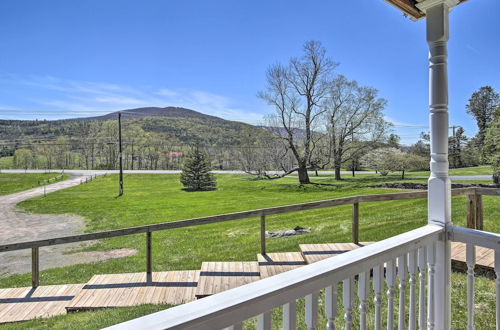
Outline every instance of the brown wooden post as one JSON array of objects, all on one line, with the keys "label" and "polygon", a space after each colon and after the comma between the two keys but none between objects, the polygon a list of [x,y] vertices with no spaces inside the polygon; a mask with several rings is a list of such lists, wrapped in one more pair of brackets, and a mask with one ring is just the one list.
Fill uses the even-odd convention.
[{"label": "brown wooden post", "polygon": [[482,195],[478,195],[480,194],[474,196],[476,196],[476,229],[480,230],[484,230],[483,219],[483,210]]},{"label": "brown wooden post", "polygon": [[352,204],[352,242],[356,244],[360,243],[359,242],[359,203],[357,202]]},{"label": "brown wooden post", "polygon": [[39,249],[38,247],[34,247],[33,249],[32,247],[32,288],[37,288],[39,285]]},{"label": "brown wooden post", "polygon": [[261,254],[264,255],[266,254],[266,246],[265,225],[265,215],[261,215],[260,220],[260,236],[261,250]]},{"label": "brown wooden post", "polygon": [[475,195],[467,195],[467,228],[475,229],[476,227],[475,222],[476,224],[476,200]]},{"label": "brown wooden post", "polygon": [[149,230],[147,233],[146,231],[146,269],[147,281],[152,283],[152,234]]}]

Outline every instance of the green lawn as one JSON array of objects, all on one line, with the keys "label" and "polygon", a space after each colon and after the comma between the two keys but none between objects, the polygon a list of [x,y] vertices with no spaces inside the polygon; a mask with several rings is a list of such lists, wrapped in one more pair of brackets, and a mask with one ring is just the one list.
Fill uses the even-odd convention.
[{"label": "green lawn", "polygon": [[[43,185],[45,182],[45,180],[52,179],[60,175],[59,173],[19,173],[21,174],[13,173],[0,173],[0,195],[5,195],[29,189]],[[66,175],[62,178],[64,179],[68,176]],[[54,179],[50,182],[53,183]]]},{"label": "green lawn", "polygon": [[[125,175],[125,196],[116,199],[117,177],[113,175],[99,178],[91,183],[56,192],[44,198],[37,198],[20,203],[20,207],[29,212],[46,213],[74,213],[87,217],[86,232],[93,232],[246,210],[354,195],[394,192],[396,190],[368,188],[364,186],[381,182],[388,179],[374,176],[350,178],[338,183],[331,179],[316,180],[322,185],[298,186],[295,178],[267,181],[249,180],[246,176],[218,175],[218,190],[209,192],[186,192],[181,189],[178,175]],[[254,218],[153,233],[153,271],[189,269],[199,269],[202,261],[255,260],[259,249],[259,219]],[[268,252],[289,251],[298,251],[298,245],[303,243],[348,242],[351,237],[351,206],[342,206],[332,208],[268,216],[268,230],[292,228],[296,226],[311,228],[312,233],[305,235],[283,239],[268,239]],[[360,204],[360,240],[381,240],[426,224],[426,200],[407,200]],[[145,236],[141,234],[102,240],[96,245],[85,250],[129,247],[138,249],[139,253],[135,256],[92,264],[65,267],[41,272],[41,284],[85,283],[94,274],[145,271]],[[116,322],[151,312],[156,307],[143,307],[142,309],[125,311],[117,310],[98,312],[95,322],[87,322],[95,313],[84,313],[12,325],[7,328],[20,329],[26,326],[37,328],[64,328],[71,324],[82,324],[89,328],[97,328],[110,324],[104,321],[110,319]],[[484,196],[485,230],[500,233],[500,223],[496,220],[500,214],[500,204],[498,198]],[[460,196],[453,199],[453,218],[455,224],[465,226],[466,214],[466,197]],[[465,276],[461,274],[453,274],[453,288],[463,292],[454,295],[454,309],[463,308]],[[494,288],[494,282],[483,278],[478,278],[479,297],[484,295],[484,306],[491,306],[495,298],[489,294]],[[0,287],[30,286],[30,274],[22,274],[0,279]],[[478,327],[485,329],[494,324],[494,314],[489,307],[478,312]],[[464,324],[465,313],[457,310],[453,314],[459,323]],[[413,181],[425,182],[425,178]]]},{"label": "green lawn", "polygon": [[11,168],[13,165],[13,156],[8,156],[10,157],[0,157],[0,169],[9,168]]},{"label": "green lawn", "polygon": [[[493,172],[491,166],[478,166],[476,167],[461,168],[451,169],[449,171],[449,175],[456,176],[462,176],[485,175],[492,175]],[[406,173],[410,176],[429,176],[430,172],[428,171],[421,171],[417,172],[408,172]]]}]

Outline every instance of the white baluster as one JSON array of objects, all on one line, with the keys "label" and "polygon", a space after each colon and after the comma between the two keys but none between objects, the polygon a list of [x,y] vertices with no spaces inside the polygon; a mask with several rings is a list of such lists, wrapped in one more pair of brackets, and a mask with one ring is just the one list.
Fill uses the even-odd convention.
[{"label": "white baluster", "polygon": [[326,314],[328,320],[327,323],[327,329],[330,330],[334,330],[335,328],[335,324],[334,324],[337,313],[337,284],[334,284],[334,285],[327,287],[325,291],[325,296],[326,304],[325,302]]},{"label": "white baluster", "polygon": [[405,313],[406,301],[405,297],[406,287],[406,282],[408,270],[407,269],[407,254],[397,258],[398,267],[399,287],[399,313],[398,330],[405,330]]},{"label": "white baluster", "polygon": [[467,329],[471,330],[474,329],[474,270],[476,257],[475,254],[475,246],[472,244],[466,244],[466,253],[467,275]]},{"label": "white baluster", "polygon": [[352,277],[347,279],[343,280],[343,302],[345,313],[344,317],[345,323],[345,328],[346,330],[350,330],[352,326],[352,309],[354,294],[354,281]]},{"label": "white baluster", "polygon": [[434,320],[434,309],[435,277],[435,261],[436,257],[435,244],[434,242],[427,247],[428,271],[428,306],[427,304],[428,310],[428,329],[433,330],[435,325]]},{"label": "white baluster", "polygon": [[283,305],[283,329],[286,330],[295,330],[296,328],[296,302],[295,300],[287,304]]},{"label": "white baluster", "polygon": [[394,289],[396,272],[396,268],[395,261],[391,260],[386,263],[386,280],[388,289],[387,291],[388,305],[387,310],[388,308],[387,315],[387,329],[393,329],[394,317]]},{"label": "white baluster", "polygon": [[360,302],[359,308],[360,316],[360,329],[366,329],[366,323],[367,305],[369,285],[369,279],[370,275],[367,271],[359,274],[358,279],[358,295]]},{"label": "white baluster", "polygon": [[496,330],[500,329],[500,250],[495,250],[495,263],[496,283]]},{"label": "white baluster", "polygon": [[313,330],[317,328],[318,303],[318,292],[305,296],[305,309],[306,323],[307,327],[309,330]]},{"label": "white baluster", "polygon": [[257,329],[260,330],[271,330],[271,311],[267,312],[266,312],[257,316]]},{"label": "white baluster", "polygon": [[381,330],[381,322],[382,324],[381,315],[382,293],[384,287],[384,266],[377,266],[373,268],[373,288],[375,295],[374,299],[375,307],[375,319],[374,330]]},{"label": "white baluster", "polygon": [[425,297],[425,283],[426,269],[427,251],[426,247],[423,247],[418,250],[418,257],[419,279],[419,329],[426,329],[426,320]]},{"label": "white baluster", "polygon": [[409,311],[409,324],[408,326],[409,330],[415,330],[416,328],[416,287],[417,257],[417,251],[415,250],[408,253],[408,271],[410,275],[409,284],[410,282],[410,290]]}]

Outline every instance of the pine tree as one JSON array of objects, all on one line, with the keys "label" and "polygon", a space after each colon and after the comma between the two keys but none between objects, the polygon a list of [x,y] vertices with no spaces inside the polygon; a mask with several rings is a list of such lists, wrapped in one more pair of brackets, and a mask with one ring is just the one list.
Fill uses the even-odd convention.
[{"label": "pine tree", "polygon": [[211,167],[207,157],[200,149],[198,145],[195,145],[188,154],[183,166],[180,180],[186,190],[194,191],[211,190],[216,189],[216,180],[214,176],[211,172]]}]

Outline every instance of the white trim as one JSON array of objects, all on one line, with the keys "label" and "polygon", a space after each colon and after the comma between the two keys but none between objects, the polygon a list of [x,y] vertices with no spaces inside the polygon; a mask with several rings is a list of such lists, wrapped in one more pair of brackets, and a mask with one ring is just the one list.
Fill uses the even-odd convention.
[{"label": "white trim", "polygon": [[459,4],[461,2],[458,0],[425,0],[425,1],[415,4],[416,7],[424,13],[426,13],[427,9],[428,9],[440,4],[444,4],[448,6],[450,9],[455,6]]}]

